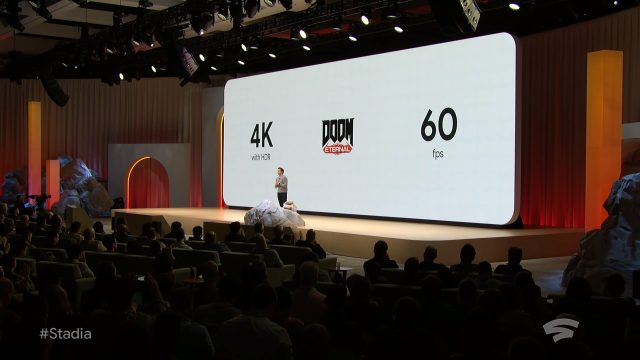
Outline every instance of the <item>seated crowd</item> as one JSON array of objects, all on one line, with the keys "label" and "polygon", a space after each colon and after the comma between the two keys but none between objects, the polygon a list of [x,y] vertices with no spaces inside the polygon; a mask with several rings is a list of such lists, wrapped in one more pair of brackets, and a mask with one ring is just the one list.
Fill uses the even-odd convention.
[{"label": "seated crowd", "polygon": [[[28,210],[10,211],[6,204],[0,204],[0,359],[382,359],[622,359],[628,352],[638,329],[624,308],[636,313],[634,303],[620,297],[626,285],[620,275],[609,276],[604,294],[595,294],[586,280],[574,277],[563,296],[544,298],[531,273],[521,267],[522,249],[515,247],[508,250],[508,262],[495,268],[487,261],[476,262],[476,249],[468,243],[460,249],[460,263],[449,267],[437,262],[437,248],[427,245],[421,262],[416,256],[406,260],[402,269],[390,256],[388,243],[379,240],[374,246],[372,258],[364,263],[364,275],[353,274],[345,279],[319,265],[327,255],[312,230],[296,243],[283,227],[276,227],[268,238],[261,223],[254,225],[254,234],[247,238],[239,222],[232,222],[224,238],[197,225],[188,241],[181,223],[172,223],[170,232],[161,237],[158,224],[146,223],[140,236],[131,235],[123,218],[116,221],[114,234],[105,234],[101,222],[86,230],[74,222],[67,230],[60,216],[45,213],[37,215]],[[236,278],[214,260],[195,265],[194,282],[177,281],[175,252],[207,250],[224,253],[238,243],[245,243],[255,256]],[[56,274],[40,273],[33,279],[32,262],[18,262],[35,252],[39,262],[54,262],[56,249],[66,250],[66,263],[77,265],[82,278],[94,283],[80,294],[80,303],[71,298],[71,286]],[[116,264],[106,261],[88,267],[84,257],[93,253],[125,253],[154,259],[148,272],[135,277],[122,276]],[[287,245],[307,248],[291,279],[275,287],[268,283],[269,269],[285,266],[277,250]],[[544,333],[543,325],[558,317],[580,321],[574,336],[556,342]],[[90,340],[55,340],[38,337],[43,328],[91,330]]]}]

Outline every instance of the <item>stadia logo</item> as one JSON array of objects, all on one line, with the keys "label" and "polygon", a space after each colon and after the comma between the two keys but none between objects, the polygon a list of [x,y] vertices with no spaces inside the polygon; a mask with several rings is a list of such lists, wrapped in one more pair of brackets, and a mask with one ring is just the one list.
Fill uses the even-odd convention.
[{"label": "stadia logo", "polygon": [[560,318],[551,321],[543,325],[543,329],[547,335],[553,335],[554,342],[567,338],[572,338],[574,333],[574,329],[577,329],[579,325],[578,321],[566,318]]},{"label": "stadia logo", "polygon": [[353,124],[354,118],[342,118],[344,119],[322,120],[323,126],[322,147],[324,153],[338,155],[346,153],[350,153],[353,149]]}]

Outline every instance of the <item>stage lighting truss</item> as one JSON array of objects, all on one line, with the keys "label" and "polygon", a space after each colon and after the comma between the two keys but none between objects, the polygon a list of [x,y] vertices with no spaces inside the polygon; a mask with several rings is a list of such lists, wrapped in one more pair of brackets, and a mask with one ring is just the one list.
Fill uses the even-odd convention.
[{"label": "stage lighting truss", "polygon": [[205,32],[211,28],[214,22],[214,18],[210,12],[203,12],[201,13],[192,15],[190,21],[191,28],[200,36],[204,35]]}]

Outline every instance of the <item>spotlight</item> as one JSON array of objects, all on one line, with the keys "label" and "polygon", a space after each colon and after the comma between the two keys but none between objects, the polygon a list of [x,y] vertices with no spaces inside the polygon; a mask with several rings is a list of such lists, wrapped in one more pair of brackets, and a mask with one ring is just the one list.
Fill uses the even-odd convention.
[{"label": "spotlight", "polygon": [[150,69],[151,69],[153,73],[157,73],[157,70],[155,66],[153,65],[151,65]]},{"label": "spotlight", "polygon": [[219,70],[214,66],[210,66],[210,69],[214,71],[215,71]]},{"label": "spotlight", "polygon": [[385,11],[386,15],[386,18],[391,19],[397,19],[399,16],[398,4],[397,1],[394,1],[390,2]]},{"label": "spotlight", "polygon": [[225,21],[226,21],[229,15],[229,6],[227,0],[219,0],[217,4],[217,16],[220,20]]},{"label": "spotlight", "polygon": [[292,10],[293,0],[280,0],[280,2],[282,5],[286,10]]},{"label": "spotlight", "polygon": [[151,1],[147,0],[139,0],[139,7],[145,8],[149,8],[154,6],[154,5]]},{"label": "spotlight", "polygon": [[520,10],[520,5],[516,2],[510,2],[512,3],[508,3],[510,4],[508,5],[511,10],[515,11]]},{"label": "spotlight", "polygon": [[247,17],[252,18],[257,14],[260,8],[260,4],[259,0],[246,0],[244,6]]},{"label": "spotlight", "polygon": [[246,63],[242,60],[238,60],[237,63],[244,66],[245,64]]},{"label": "spotlight", "polygon": [[370,23],[371,15],[369,10],[365,10],[361,15],[361,19],[360,17],[361,22],[365,25],[369,25]]},{"label": "spotlight", "polygon": [[277,1],[275,0],[265,0],[263,1],[267,6],[271,7],[275,6],[275,5]]},{"label": "spotlight", "polygon": [[404,30],[403,29],[400,25],[395,25],[394,27],[394,31],[398,33],[403,33]]},{"label": "spotlight", "polygon": [[121,72],[118,74],[118,76],[120,80],[124,80],[125,78],[124,74]]},{"label": "spotlight", "polygon": [[338,16],[335,16],[332,21],[332,29],[336,30],[337,31],[341,31],[342,29],[342,18],[339,14]]},{"label": "spotlight", "polygon": [[199,54],[199,58],[202,62],[206,61],[206,57],[201,53]]},{"label": "spotlight", "polygon": [[272,51],[268,53],[268,56],[273,59],[275,59],[277,57],[275,53]]},{"label": "spotlight", "polygon": [[302,28],[301,27],[298,31],[298,38],[301,39],[307,39],[308,35],[304,29]]},{"label": "spotlight", "polygon": [[243,51],[246,52],[248,51],[248,47],[247,46],[243,41],[240,46]]},{"label": "spotlight", "polygon": [[44,18],[48,20],[52,20],[52,15],[48,10],[47,8],[44,0],[29,0],[29,3],[33,10],[39,15]]},{"label": "spotlight", "polygon": [[202,36],[213,24],[214,20],[212,15],[208,12],[204,12],[200,14],[194,14],[191,16],[190,23],[192,28],[198,35]]},{"label": "spotlight", "polygon": [[350,35],[349,34],[348,39],[353,42],[357,42],[358,40],[354,35]]},{"label": "spotlight", "polygon": [[311,50],[310,46],[309,46],[306,44],[302,46],[303,49],[307,51],[310,51]]}]

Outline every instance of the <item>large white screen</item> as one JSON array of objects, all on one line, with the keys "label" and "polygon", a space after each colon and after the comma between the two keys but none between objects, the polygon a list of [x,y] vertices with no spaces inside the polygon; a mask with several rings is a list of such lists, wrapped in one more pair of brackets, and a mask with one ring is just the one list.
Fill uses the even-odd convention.
[{"label": "large white screen", "polygon": [[[517,107],[517,48],[515,39],[505,33],[243,78],[229,81],[225,89],[224,148],[224,201],[231,206],[253,207],[265,199],[277,201],[274,185],[277,167],[282,165],[289,180],[288,196],[302,211],[501,225],[513,221],[519,212],[519,143]],[[338,124],[352,123],[352,131],[337,145],[331,139],[325,144],[323,120],[352,119]],[[352,150],[339,154],[325,152],[336,148]],[[432,126],[424,121],[430,109]],[[452,115],[453,111],[457,119],[454,133]],[[262,123],[269,137],[263,137]],[[437,129],[432,140],[433,126]]]}]

